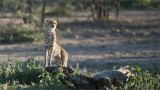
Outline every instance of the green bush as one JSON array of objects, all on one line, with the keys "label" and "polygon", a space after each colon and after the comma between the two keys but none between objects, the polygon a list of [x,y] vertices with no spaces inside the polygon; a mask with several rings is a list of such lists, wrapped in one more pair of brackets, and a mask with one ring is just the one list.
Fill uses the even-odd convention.
[{"label": "green bush", "polygon": [[8,64],[4,65],[6,64],[1,63],[0,66],[0,89],[17,89],[26,88],[35,89],[39,88],[50,89],[64,90],[68,89],[67,86],[72,86],[74,85],[69,82],[65,81],[67,85],[65,85],[59,80],[62,79],[65,77],[65,74],[62,73],[62,68],[58,67],[56,73],[58,74],[54,76],[53,76],[48,73],[44,68],[40,66],[41,64],[41,62],[36,60],[35,58],[30,58],[23,63],[19,63],[18,61],[12,60],[8,60]]},{"label": "green bush", "polygon": [[52,8],[54,9],[48,9],[51,11],[46,12],[46,16],[59,16],[57,17],[66,16],[71,16],[71,12],[66,8],[65,7],[61,7],[57,6],[57,7]]},{"label": "green bush", "polygon": [[17,25],[13,26],[7,26],[9,27],[5,26],[0,28],[1,29],[0,32],[0,42],[7,42],[5,43],[12,42],[30,42],[43,40],[44,35],[44,31],[45,29],[41,27],[42,28],[35,27],[28,25],[25,26],[21,25],[23,26]]},{"label": "green bush", "polygon": [[[62,72],[64,70],[60,67],[57,67],[56,71],[55,69],[56,75],[52,76],[47,72],[42,73],[40,76],[42,79],[40,81],[40,86],[44,88],[58,90],[65,90],[68,89],[66,90],[70,89],[66,87],[74,87],[74,85],[68,81],[64,81],[64,80],[64,79],[66,75]],[[63,84],[62,82],[63,80],[64,82]]]},{"label": "green bush", "polygon": [[8,82],[10,85],[14,83],[16,81],[17,81],[21,84],[28,84],[28,85],[32,83],[32,82],[37,83],[39,83],[40,79],[38,76],[45,70],[41,67],[40,68],[40,63],[35,61],[35,59],[33,58],[31,58],[29,59],[25,62],[22,64],[21,65],[18,61],[8,60],[8,64],[7,65],[1,64],[0,65],[0,83],[4,84]]},{"label": "green bush", "polygon": [[[62,74],[62,69],[63,68],[59,67],[55,70],[56,74],[56,75],[53,76],[49,73],[42,67],[41,66],[41,62],[36,60],[33,56],[32,58],[30,58],[23,63],[20,63],[17,61],[9,59],[7,64],[1,63],[0,64],[0,90],[15,89],[25,89],[23,88],[30,89],[51,89],[62,90],[71,89],[67,87],[75,87],[73,84],[68,81],[65,81],[64,77],[65,78],[66,76],[63,72]],[[121,90],[159,90],[160,88],[160,75],[159,68],[155,67],[155,69],[156,73],[150,73],[147,71],[143,71],[142,73],[141,68],[140,68],[136,66],[131,66],[130,70],[134,76],[129,77],[128,79],[124,81],[122,86],[118,88],[121,88]],[[75,73],[72,75],[76,74],[80,74],[79,70],[79,66],[77,63],[77,66],[75,70],[74,69]],[[112,89],[115,88],[117,87],[112,87]],[[63,84],[62,82],[63,81]],[[65,82],[65,85],[64,83]]]},{"label": "green bush", "polygon": [[146,69],[146,71],[141,72],[141,69],[139,67],[135,66],[131,66],[130,71],[131,69],[132,74],[134,75],[133,77],[129,77],[129,78],[124,84],[122,89],[125,90],[159,90],[160,88],[160,72],[156,72],[155,74],[153,73],[149,73]]}]

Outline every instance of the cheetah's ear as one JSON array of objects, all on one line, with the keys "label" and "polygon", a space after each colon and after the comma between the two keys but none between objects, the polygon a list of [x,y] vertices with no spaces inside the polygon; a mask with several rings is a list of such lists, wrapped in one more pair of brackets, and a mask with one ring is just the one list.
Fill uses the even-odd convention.
[{"label": "cheetah's ear", "polygon": [[52,22],[53,20],[55,24],[57,24],[57,20],[56,19],[52,19]]}]

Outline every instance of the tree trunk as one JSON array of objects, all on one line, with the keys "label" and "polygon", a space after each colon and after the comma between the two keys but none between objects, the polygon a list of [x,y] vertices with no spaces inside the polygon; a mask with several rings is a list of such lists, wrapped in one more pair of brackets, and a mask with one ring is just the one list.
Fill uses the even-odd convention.
[{"label": "tree trunk", "polygon": [[1,0],[0,5],[0,9],[3,10],[3,0]]},{"label": "tree trunk", "polygon": [[98,0],[98,19],[100,19],[101,21],[103,13],[102,8],[101,0]]},{"label": "tree trunk", "polygon": [[103,8],[104,6],[103,11],[103,16],[105,19],[106,15],[106,9],[105,8],[106,4],[105,0],[103,0]]},{"label": "tree trunk", "polygon": [[106,17],[107,22],[109,19],[109,10],[107,8]]},{"label": "tree trunk", "polygon": [[31,0],[27,0],[28,5],[29,5],[28,9],[29,13],[29,23],[31,23],[32,19],[32,1]]},{"label": "tree trunk", "polygon": [[113,6],[112,3],[113,5],[112,0],[90,0],[91,4],[91,9],[92,17],[94,20],[103,21],[108,21],[109,20],[109,16],[110,12],[111,11],[113,7],[111,6]]},{"label": "tree trunk", "polygon": [[107,0],[108,5],[106,15],[106,20],[109,21],[109,16],[110,12],[112,9],[112,7],[111,0]]},{"label": "tree trunk", "polygon": [[118,18],[119,14],[120,3],[119,0],[117,0],[116,3],[116,20]]},{"label": "tree trunk", "polygon": [[106,21],[104,19],[106,18],[106,1],[104,0],[102,2],[102,17],[100,17],[104,20],[103,21]]},{"label": "tree trunk", "polygon": [[94,21],[96,20],[95,13],[95,3],[92,1],[94,0],[90,0],[91,6],[91,11],[92,17]]},{"label": "tree trunk", "polygon": [[46,2],[47,1],[43,0],[43,3],[41,15],[41,25],[42,27],[44,23],[45,13]]}]

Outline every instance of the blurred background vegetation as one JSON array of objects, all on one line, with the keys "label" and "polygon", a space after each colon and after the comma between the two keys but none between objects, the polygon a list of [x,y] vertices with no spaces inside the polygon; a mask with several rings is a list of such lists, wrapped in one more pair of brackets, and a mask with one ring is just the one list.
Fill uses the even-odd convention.
[{"label": "blurred background vegetation", "polygon": [[[44,28],[40,28],[44,26],[44,22],[45,18],[49,18],[74,17],[74,21],[76,22],[77,21],[76,17],[86,17],[88,18],[84,20],[87,22],[89,21],[94,22],[116,22],[122,19],[119,18],[119,13],[121,10],[144,9],[158,10],[160,7],[159,0],[0,0],[0,41],[3,42],[14,42],[39,41],[43,39],[43,32]],[[5,22],[10,22],[6,24]],[[12,22],[8,21],[12,20]]]}]

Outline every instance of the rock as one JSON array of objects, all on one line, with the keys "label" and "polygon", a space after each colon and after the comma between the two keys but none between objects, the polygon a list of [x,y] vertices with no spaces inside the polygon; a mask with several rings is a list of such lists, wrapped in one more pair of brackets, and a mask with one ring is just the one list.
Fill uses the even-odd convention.
[{"label": "rock", "polygon": [[[52,75],[56,75],[56,72],[55,71],[57,67],[53,66],[49,66],[51,67],[45,67],[45,70],[52,74]],[[74,72],[73,69],[72,69],[68,67],[62,67],[63,71],[63,72],[65,75],[69,75],[73,73]]]},{"label": "rock", "polygon": [[124,66],[126,67],[121,67],[120,69],[113,71],[107,71],[107,70],[99,72],[98,74],[94,75],[94,77],[96,80],[103,79],[105,80],[106,79],[110,81],[110,83],[114,85],[114,86],[118,86],[121,85],[124,79],[126,80],[130,75],[131,77],[131,73],[129,69],[129,66]]},{"label": "rock", "polygon": [[[121,86],[122,84],[123,79],[127,79],[131,74],[131,73],[128,68],[130,67],[128,66],[124,66],[126,67],[121,67],[120,69],[113,71],[105,71],[107,70],[97,73],[99,74],[94,75],[94,77],[91,77],[80,74],[73,74],[73,70],[70,68],[66,67],[62,67],[64,75],[65,73],[66,75],[66,77],[62,80],[61,78],[61,82],[65,84],[66,84],[65,81],[68,81],[75,85],[75,88],[69,87],[72,89],[76,89],[76,90],[80,89],[80,90],[84,89],[101,90],[105,90],[105,86],[109,88],[111,88],[111,85],[113,85],[117,87]],[[52,75],[56,75],[57,74],[53,71],[55,71],[57,67],[46,67],[46,70],[52,74]]]},{"label": "rock", "polygon": [[81,75],[83,74],[79,74],[75,75],[69,75],[64,79],[68,81],[69,81],[75,85],[76,86],[76,90],[80,89],[81,90],[85,89],[83,90],[87,89],[88,90],[88,89],[97,90],[103,90],[104,88],[104,86],[110,87],[109,80],[105,79],[100,79],[98,80],[92,77]]}]

